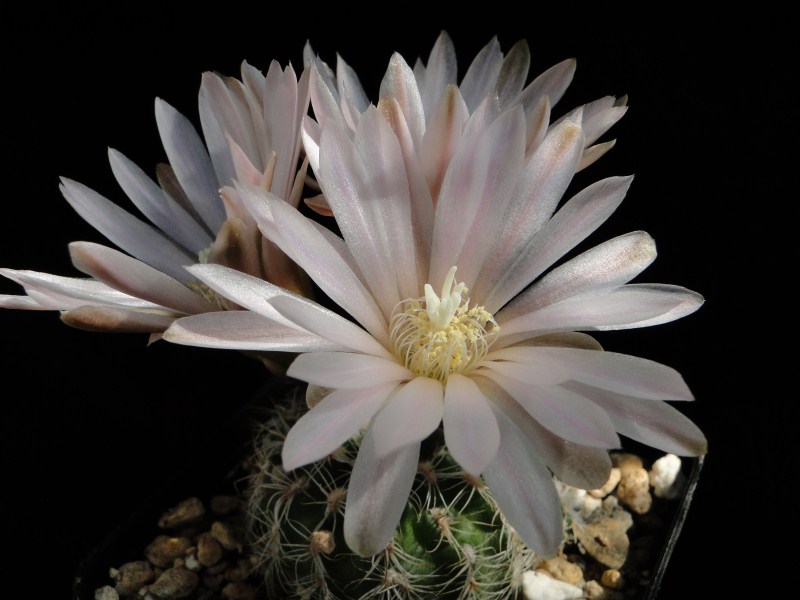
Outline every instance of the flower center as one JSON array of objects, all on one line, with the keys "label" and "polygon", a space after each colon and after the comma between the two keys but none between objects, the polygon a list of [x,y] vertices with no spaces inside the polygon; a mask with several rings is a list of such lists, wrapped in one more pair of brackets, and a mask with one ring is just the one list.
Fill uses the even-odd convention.
[{"label": "flower center", "polygon": [[468,291],[463,282],[454,285],[455,265],[449,271],[444,281],[440,295],[436,294],[429,283],[424,286],[425,297],[405,300],[397,305],[392,316],[390,338],[396,356],[406,367],[419,375],[445,381],[451,373],[463,373],[483,358],[499,332],[499,327],[492,315],[481,306],[469,308]]}]

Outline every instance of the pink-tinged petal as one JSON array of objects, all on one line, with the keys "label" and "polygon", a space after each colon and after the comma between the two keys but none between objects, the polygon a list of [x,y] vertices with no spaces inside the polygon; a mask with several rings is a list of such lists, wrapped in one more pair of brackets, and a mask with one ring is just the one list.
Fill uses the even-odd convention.
[{"label": "pink-tinged petal", "polygon": [[370,355],[345,352],[319,352],[298,356],[287,371],[287,375],[317,385],[327,387],[352,389],[368,387],[384,383],[412,380],[415,376],[411,371],[394,361]]},{"label": "pink-tinged petal", "polygon": [[464,127],[469,117],[469,113],[456,85],[451,85],[446,88],[440,102],[432,108],[432,113],[425,112],[428,124],[418,150],[421,165],[425,175],[434,203],[438,197],[447,168],[459,145]]},{"label": "pink-tinged petal", "polygon": [[23,286],[28,294],[33,296],[33,292],[39,292],[56,299],[69,300],[62,308],[74,308],[87,304],[112,305],[122,307],[149,310],[159,310],[168,311],[167,308],[139,298],[131,296],[109,286],[102,282],[86,278],[72,278],[38,272],[2,268],[0,274]]},{"label": "pink-tinged petal", "polygon": [[526,125],[527,129],[526,148],[526,157],[531,157],[539,147],[547,134],[551,113],[551,109],[548,98],[545,96],[540,99],[538,104],[526,113]]},{"label": "pink-tinged petal", "polygon": [[471,289],[490,247],[497,242],[497,226],[511,195],[514,183],[518,178],[523,164],[525,135],[523,112],[518,107],[497,118],[485,131],[477,132],[462,145],[448,168],[436,208],[433,237],[430,280],[437,286],[453,265],[458,267],[457,277]]},{"label": "pink-tinged petal", "polygon": [[404,117],[414,147],[419,148],[426,128],[425,115],[419,89],[412,70],[399,53],[394,53],[391,58],[386,72],[380,86],[380,99],[391,98],[397,103]]},{"label": "pink-tinged petal", "polygon": [[428,119],[440,102],[446,88],[450,85],[457,85],[457,63],[455,50],[452,41],[447,33],[442,32],[435,42],[424,70],[424,81],[417,80],[426,117]]},{"label": "pink-tinged petal", "polygon": [[53,310],[52,308],[43,305],[36,301],[35,299],[28,296],[16,295],[0,295],[0,308],[20,310]]},{"label": "pink-tinged petal", "polygon": [[527,78],[530,65],[530,51],[527,41],[523,39],[517,42],[506,55],[503,61],[496,85],[496,92],[502,107],[507,109],[510,101],[520,93],[524,86]]},{"label": "pink-tinged petal", "polygon": [[575,382],[571,382],[564,386],[590,399],[605,410],[614,423],[618,432],[637,441],[669,453],[685,456],[698,456],[707,453],[707,440],[699,428],[683,414],[665,402],[651,402],[601,389]]},{"label": "pink-tinged petal", "polygon": [[388,455],[402,447],[424,440],[441,424],[443,409],[443,390],[440,381],[424,377],[415,377],[397,389],[385,406],[376,416],[370,428],[374,438],[375,451],[379,457]]},{"label": "pink-tinged petal", "polygon": [[540,370],[552,370],[563,375],[562,382],[572,379],[596,387],[622,394],[650,400],[693,400],[692,394],[682,377],[677,371],[667,366],[650,360],[623,354],[573,348],[541,347],[511,347],[491,354],[492,358],[496,356],[524,363],[511,377],[532,383],[537,383],[534,375],[528,376],[525,371],[534,365]]},{"label": "pink-tinged petal", "polygon": [[140,311],[108,306],[93,306],[87,305],[61,313],[61,320],[66,324],[81,330],[97,332],[144,333],[162,332],[169,327],[176,317],[168,314]]},{"label": "pink-tinged petal", "polygon": [[523,90],[513,103],[521,103],[526,111],[535,106],[543,96],[548,97],[550,106],[555,106],[570,84],[575,73],[576,63],[575,59],[567,59],[555,65],[542,73]]},{"label": "pink-tinged petal", "polygon": [[550,473],[537,455],[530,452],[530,445],[514,423],[499,409],[495,413],[500,433],[500,443],[495,458],[483,474],[493,497],[505,518],[526,545],[542,556],[554,556],[562,541],[563,531],[561,505]]},{"label": "pink-tinged petal", "polygon": [[[394,278],[393,287],[399,294],[394,304],[382,307],[389,317],[397,302],[404,298],[413,297],[420,293],[418,283],[420,279],[416,269],[418,263],[416,245],[412,243],[416,236],[413,230],[412,209],[409,188],[409,179],[405,171],[405,161],[397,137],[388,122],[381,116],[376,108],[371,107],[363,115],[355,137],[355,146],[363,172],[363,182],[369,184],[362,189],[362,194],[368,194],[368,202],[376,205],[378,222],[372,224],[377,232],[380,228],[384,233],[391,266],[387,270]],[[381,296],[376,292],[376,299]],[[363,196],[360,201],[365,202]]]},{"label": "pink-tinged petal", "polygon": [[481,374],[493,380],[506,390],[536,421],[556,435],[570,442],[602,448],[620,448],[620,441],[612,422],[604,411],[584,397],[559,386],[540,386],[528,384],[505,376],[491,370],[482,370]]},{"label": "pink-tinged petal", "polygon": [[176,280],[146,264],[108,247],[88,242],[74,242],[68,245],[72,261],[76,268],[93,277],[122,292],[183,313],[192,314],[217,310],[216,306]]},{"label": "pink-tinged petal", "polygon": [[471,63],[459,87],[469,112],[474,111],[484,98],[496,89],[496,85],[503,63],[503,55],[496,35],[484,46]]},{"label": "pink-tinged petal", "polygon": [[293,324],[279,314],[268,300],[279,295],[289,294],[288,291],[263,280],[222,265],[212,264],[192,265],[186,269],[199,280],[207,285],[214,291],[242,307],[260,314],[285,326],[291,327]]},{"label": "pink-tinged petal", "polygon": [[431,242],[434,216],[433,201],[412,136],[399,104],[392,98],[384,97],[378,104],[378,109],[396,135],[404,162],[409,191],[411,228],[417,263],[417,271],[419,278],[416,289],[421,290],[427,281],[430,262]]},{"label": "pink-tinged petal", "polygon": [[620,236],[597,245],[554,269],[523,293],[514,303],[518,310],[533,311],[582,294],[594,294],[623,285],[638,275],[654,261],[657,255],[655,242],[646,232],[640,231]]},{"label": "pink-tinged petal", "polygon": [[308,116],[304,116],[302,127],[302,139],[306,155],[308,158],[310,166],[315,174],[319,174],[319,146],[321,134],[321,129],[318,123]]},{"label": "pink-tinged petal", "polygon": [[322,127],[326,127],[329,121],[336,122],[342,126],[346,125],[339,106],[338,92],[333,81],[334,77],[330,68],[323,61],[316,59],[310,81],[310,97],[315,119]]},{"label": "pink-tinged petal", "polygon": [[397,387],[397,383],[393,382],[373,387],[354,390],[350,389],[339,389],[330,393],[297,421],[288,433],[282,448],[283,468],[287,471],[312,463],[329,455],[359,431],[383,405],[387,397]]},{"label": "pink-tinged petal", "polygon": [[388,324],[375,301],[358,276],[330,242],[309,220],[284,202],[273,202],[271,208],[274,219],[281,238],[272,240],[309,275],[330,298],[350,314],[361,324],[380,342],[384,344],[388,343]]},{"label": "pink-tinged petal", "polygon": [[522,340],[512,347],[536,346],[551,347],[576,348],[599,351],[604,350],[599,342],[588,334],[577,332],[559,332],[528,338]]},{"label": "pink-tinged petal", "polygon": [[534,360],[529,359],[529,348],[514,346],[491,352],[481,364],[481,367],[522,382],[537,385],[554,385],[569,380],[571,375],[566,369],[555,367],[546,363],[539,363]]},{"label": "pink-tinged petal", "polygon": [[[535,234],[509,267],[504,270],[498,270],[498,264],[487,261],[484,271],[487,278],[497,282],[489,294],[482,302],[488,311],[494,312],[569,251],[599,227],[616,209],[622,201],[632,181],[632,177],[613,177],[592,184],[574,196]],[[496,316],[502,320],[509,320],[526,312],[522,300],[514,300]]]},{"label": "pink-tinged petal", "polygon": [[164,333],[164,339],[171,342],[186,345],[214,348],[259,351],[303,352],[337,350],[342,348],[314,334],[278,323],[253,312],[247,311],[221,311],[186,317],[176,320]]},{"label": "pink-tinged petal", "polygon": [[449,377],[445,388],[443,421],[445,440],[448,450],[465,471],[475,476],[479,476],[494,459],[500,443],[500,434],[494,414],[486,399],[474,381],[464,375],[454,374]]},{"label": "pink-tinged petal", "polygon": [[287,295],[273,297],[270,301],[277,311],[287,319],[303,328],[350,350],[394,360],[393,355],[364,330],[354,323],[311,301],[304,298]]},{"label": "pink-tinged petal", "polygon": [[502,215],[502,221],[491,252],[486,256],[484,271],[478,279],[473,293],[476,298],[486,298],[496,286],[498,277],[512,269],[520,256],[524,253],[533,236],[550,217],[571,180],[582,151],[582,135],[580,127],[576,122],[568,120],[549,132],[536,151],[529,158],[522,171],[522,175],[515,180],[516,188],[512,194],[512,200]]},{"label": "pink-tinged petal", "polygon": [[117,246],[144,262],[184,283],[188,282],[188,276],[182,266],[194,263],[196,258],[180,248],[156,229],[131,215],[91,189],[77,182],[62,177],[61,191],[65,198],[81,217]]},{"label": "pink-tinged petal", "polygon": [[349,548],[361,556],[371,556],[385,549],[393,537],[402,514],[406,506],[418,467],[420,444],[413,444],[403,447],[388,455],[379,457],[376,451],[374,435],[370,428],[365,434],[349,482],[343,527],[345,540]]},{"label": "pink-tinged petal", "polygon": [[339,90],[341,98],[348,97],[351,105],[359,114],[364,112],[369,105],[370,102],[356,73],[344,60],[341,56],[337,55],[337,82],[339,86]]},{"label": "pink-tinged petal", "polygon": [[211,232],[217,232],[225,218],[224,210],[218,194],[219,185],[209,156],[199,136],[190,121],[162,99],[156,99],[156,119],[161,139],[173,170],[181,186]]},{"label": "pink-tinged petal", "polygon": [[628,284],[608,292],[592,295],[586,295],[560,302],[501,323],[500,335],[495,344],[495,348],[505,347],[527,337],[551,332],[576,330],[593,331],[626,329],[654,325],[677,319],[697,310],[702,303],[702,296],[683,287],[664,284]]},{"label": "pink-tinged petal", "polygon": [[520,435],[520,445],[528,445],[523,454],[536,457],[550,468],[558,479],[569,485],[582,489],[598,489],[608,480],[612,464],[607,450],[573,443],[560,438],[539,424],[501,387],[488,379],[479,376],[476,380],[482,392],[489,398],[496,408],[501,410],[516,427]]},{"label": "pink-tinged petal", "polygon": [[587,147],[591,145],[626,114],[628,107],[623,105],[617,105],[617,99],[611,96],[607,96],[596,101],[584,105],[583,110],[582,127],[584,131],[585,139],[585,144]]},{"label": "pink-tinged petal", "polygon": [[122,154],[113,149],[109,149],[109,159],[115,178],[125,193],[142,213],[152,222],[185,248],[196,254],[208,247],[212,241],[212,236],[185,210],[152,181],[141,169]]},{"label": "pink-tinged petal", "polygon": [[595,162],[614,147],[616,143],[616,140],[610,140],[610,141],[598,144],[596,144],[585,149],[583,153],[580,161],[576,169],[576,172],[583,170]]},{"label": "pink-tinged petal", "polygon": [[244,60],[241,66],[241,78],[246,88],[261,106],[264,102],[265,84],[265,78],[261,71]]},{"label": "pink-tinged petal", "polygon": [[217,76],[210,74],[201,78],[201,85],[198,100],[199,114],[201,127],[208,151],[218,182],[222,185],[230,185],[235,179],[235,172],[229,150],[229,145],[225,131],[217,115],[218,110],[216,104],[212,99],[212,95],[208,89],[209,83]]}]

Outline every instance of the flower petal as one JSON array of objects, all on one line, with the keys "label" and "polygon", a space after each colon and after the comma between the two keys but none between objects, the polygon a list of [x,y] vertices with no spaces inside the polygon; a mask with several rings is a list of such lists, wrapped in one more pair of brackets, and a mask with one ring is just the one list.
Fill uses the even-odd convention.
[{"label": "flower petal", "polygon": [[76,268],[118,290],[135,297],[188,314],[193,314],[217,310],[216,306],[178,281],[146,264],[108,247],[88,242],[74,242],[69,244],[71,259]]},{"label": "flower petal", "polygon": [[[632,181],[632,177],[612,177],[592,184],[574,196],[548,221],[533,235],[511,264],[504,270],[499,270],[497,264],[487,261],[484,271],[486,278],[496,283],[483,301],[484,306],[491,312],[495,312],[566,253],[596,230],[616,209],[622,201]],[[515,301],[503,309],[503,319],[507,320],[523,313],[525,309],[518,309]],[[476,296],[480,293],[478,288]]]},{"label": "flower petal", "polygon": [[502,323],[500,335],[494,347],[501,348],[531,335],[559,331],[582,330],[591,331],[624,329],[649,326],[666,322],[685,316],[698,309],[703,301],[700,295],[685,288],[664,284],[628,284],[606,293],[582,296],[555,304]]},{"label": "flower petal", "polygon": [[418,443],[405,446],[386,456],[379,457],[376,452],[374,435],[369,428],[364,437],[351,475],[348,490],[343,527],[345,540],[349,548],[361,556],[371,556],[383,550],[391,541],[408,500],[418,466],[420,447]]},{"label": "flower petal", "polygon": [[669,453],[685,456],[697,456],[705,454],[707,450],[707,441],[700,429],[690,420],[672,406],[664,402],[652,402],[612,392],[576,382],[571,382],[562,386],[588,398],[603,408],[612,420],[616,428],[622,435]]},{"label": "flower petal", "polygon": [[117,246],[146,263],[182,282],[186,283],[190,279],[182,267],[197,261],[190,254],[176,245],[159,231],[128,213],[96,192],[77,182],[62,177],[61,191],[65,198],[81,217]]},{"label": "flower petal", "polygon": [[380,86],[380,98],[390,97],[396,101],[404,117],[412,140],[415,147],[419,148],[425,129],[425,116],[419,89],[412,70],[399,53],[394,53],[391,58],[386,72]]},{"label": "flower petal", "polygon": [[507,108],[511,100],[517,97],[523,88],[528,75],[530,64],[530,50],[527,41],[523,39],[517,42],[505,56],[496,84],[497,95],[502,107]]},{"label": "flower petal", "polygon": [[557,385],[547,386],[540,386],[524,383],[490,370],[485,370],[480,373],[492,379],[505,389],[533,418],[556,435],[570,442],[603,448],[620,448],[620,441],[613,424],[607,414],[596,405],[582,396]]},{"label": "flower petal", "polygon": [[287,434],[282,449],[283,468],[288,471],[321,459],[333,452],[361,429],[381,407],[389,395],[397,386],[397,382],[390,382],[382,385],[354,390],[350,389],[340,389],[332,392],[299,419]]},{"label": "flower petal", "polygon": [[156,99],[155,108],[158,129],[171,166],[181,186],[211,232],[216,232],[226,217],[218,192],[219,186],[212,163],[202,141],[190,121],[162,99]]},{"label": "flower petal", "polygon": [[393,360],[393,356],[370,335],[356,324],[309,300],[295,296],[286,295],[273,297],[270,301],[277,311],[287,319],[303,328],[350,350],[362,353],[369,354]]},{"label": "flower petal", "polygon": [[476,384],[470,378],[454,373],[448,379],[445,390],[443,416],[445,441],[449,451],[464,470],[478,477],[494,459],[500,443],[500,434],[494,414],[487,401]]},{"label": "flower petal", "polygon": [[168,314],[126,309],[118,307],[106,306],[91,306],[87,305],[61,313],[61,319],[64,323],[81,330],[100,332],[150,333],[161,332],[168,328],[176,317]]},{"label": "flower petal", "polygon": [[376,416],[371,426],[371,430],[375,440],[375,451],[379,457],[385,456],[404,446],[422,441],[430,435],[442,421],[443,407],[443,390],[440,381],[425,377],[416,377],[397,389],[386,405]]},{"label": "flower petal", "polygon": [[212,243],[213,239],[209,232],[182,207],[153,182],[139,167],[118,151],[109,148],[109,161],[116,180],[125,193],[142,213],[153,223],[177,242],[194,254],[198,254]]},{"label": "flower petal", "polygon": [[500,433],[500,443],[495,458],[483,474],[493,497],[505,518],[526,545],[542,556],[554,556],[562,541],[563,533],[561,506],[551,475],[536,455],[531,453],[529,444],[513,422],[499,409],[495,413]]},{"label": "flower petal", "polygon": [[[457,81],[457,62],[455,50],[451,39],[447,33],[443,31],[437,39],[432,49],[425,67],[422,81],[418,76],[417,81],[426,118],[427,120],[438,105],[448,85],[455,85]],[[415,76],[418,71],[415,67]]]},{"label": "flower petal", "polygon": [[339,350],[341,347],[314,334],[276,322],[257,313],[248,311],[219,311],[177,319],[164,334],[164,339],[171,342],[185,345],[242,350],[295,352]]},{"label": "flower petal", "polygon": [[473,112],[488,94],[494,90],[503,64],[503,55],[496,35],[478,53],[470,65],[459,87],[469,112]]},{"label": "flower petal", "polygon": [[575,59],[567,59],[549,68],[538,76],[519,94],[513,103],[521,103],[526,111],[535,106],[543,96],[547,96],[550,106],[555,106],[570,84],[575,73],[576,63]]},{"label": "flower petal", "polygon": [[388,382],[394,382],[414,379],[413,373],[395,361],[369,355],[344,352],[319,352],[312,354],[305,354],[298,356],[287,371],[287,375],[314,384],[326,387],[351,389],[368,387]]}]

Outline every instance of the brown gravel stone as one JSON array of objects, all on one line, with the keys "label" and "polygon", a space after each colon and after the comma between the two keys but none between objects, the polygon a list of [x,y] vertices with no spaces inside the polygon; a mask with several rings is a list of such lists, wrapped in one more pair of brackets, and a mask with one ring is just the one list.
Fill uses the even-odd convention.
[{"label": "brown gravel stone", "polygon": [[216,574],[207,574],[203,576],[203,581],[204,585],[213,590],[219,590],[226,582],[223,572]]},{"label": "brown gravel stone", "polygon": [[94,600],[119,600],[120,597],[117,591],[113,587],[109,586],[103,586],[103,587],[96,589],[94,595]]},{"label": "brown gravel stone", "polygon": [[172,567],[175,560],[184,556],[187,550],[191,547],[191,543],[189,539],[184,537],[172,537],[164,535],[159,535],[154,539],[152,543],[145,548],[145,555],[150,562],[157,567],[168,568]]},{"label": "brown gravel stone", "polygon": [[223,521],[215,521],[212,525],[211,530],[211,534],[226,550],[233,550],[242,551],[242,538],[241,531],[237,527],[230,523]]},{"label": "brown gravel stone", "polygon": [[638,469],[643,468],[643,463],[641,458],[633,454],[619,453],[611,455],[612,462],[615,467],[619,468],[622,473],[630,469]]},{"label": "brown gravel stone", "polygon": [[630,544],[626,531],[634,524],[631,515],[622,509],[618,509],[610,516],[605,516],[590,523],[584,524],[573,523],[574,530],[581,544],[588,553],[602,564],[610,568],[620,568],[626,560]]},{"label": "brown gravel stone", "polygon": [[642,467],[622,470],[621,479],[617,488],[616,495],[619,500],[625,504],[632,510],[638,514],[643,514],[650,510],[652,503],[652,497],[649,490],[649,477],[648,472]]},{"label": "brown gravel stone", "polygon": [[228,560],[222,560],[217,563],[211,567],[207,568],[206,573],[210,575],[224,574],[227,569],[230,568],[230,564]]},{"label": "brown gravel stone", "polygon": [[221,593],[223,598],[227,600],[256,600],[256,589],[251,584],[242,582],[230,582],[223,588]]},{"label": "brown gravel stone", "polygon": [[209,533],[204,533],[198,538],[197,545],[197,559],[203,566],[208,567],[213,566],[219,562],[223,555],[223,549],[217,540]]},{"label": "brown gravel stone", "polygon": [[323,553],[327,555],[331,554],[335,548],[335,543],[332,531],[321,530],[312,532],[310,539],[310,551],[315,554]]},{"label": "brown gravel stone", "polygon": [[623,583],[623,579],[621,574],[619,570],[613,569],[609,569],[604,571],[601,577],[601,583],[606,587],[612,589],[618,589],[622,587]]},{"label": "brown gravel stone", "polygon": [[166,570],[149,588],[149,592],[161,600],[177,600],[182,598],[186,598],[192,594],[199,584],[199,578],[197,574],[183,567],[177,567]]},{"label": "brown gravel stone", "polygon": [[195,497],[191,497],[181,502],[174,507],[163,513],[158,522],[158,526],[163,529],[173,529],[185,526],[196,522],[203,517],[205,513],[205,509],[201,501]]},{"label": "brown gravel stone", "polygon": [[128,596],[136,593],[145,585],[155,580],[155,574],[150,564],[146,561],[134,561],[123,564],[112,576],[114,580],[116,591],[122,596]]},{"label": "brown gravel stone", "polygon": [[578,585],[582,584],[584,579],[581,568],[577,565],[570,562],[566,559],[562,557],[556,557],[544,561],[538,569],[546,572],[554,578],[571,584]]},{"label": "brown gravel stone", "polygon": [[589,491],[589,494],[596,498],[604,498],[612,492],[620,481],[621,477],[621,472],[619,468],[612,468],[609,475],[609,478],[601,488]]}]

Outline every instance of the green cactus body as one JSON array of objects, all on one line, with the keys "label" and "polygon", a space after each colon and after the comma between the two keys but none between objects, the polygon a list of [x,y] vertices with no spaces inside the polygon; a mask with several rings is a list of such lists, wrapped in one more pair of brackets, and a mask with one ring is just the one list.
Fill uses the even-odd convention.
[{"label": "green cactus body", "polygon": [[342,534],[345,493],[360,440],[351,440],[332,455],[315,464],[286,473],[280,465],[281,446],[290,427],[306,409],[300,400],[276,405],[258,433],[255,450],[255,471],[249,483],[248,529],[254,553],[258,558],[268,592],[279,598],[326,600],[408,599],[501,599],[518,597],[523,574],[533,564],[534,553],[523,544],[502,517],[482,481],[464,473],[447,452],[440,430],[423,444],[419,468],[412,493],[394,537],[385,551],[368,559],[349,552]]}]

